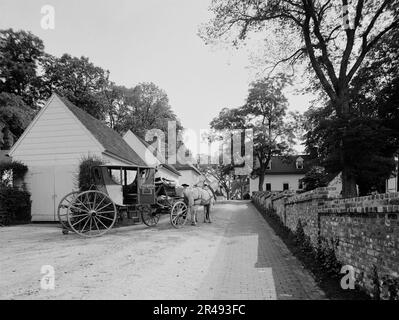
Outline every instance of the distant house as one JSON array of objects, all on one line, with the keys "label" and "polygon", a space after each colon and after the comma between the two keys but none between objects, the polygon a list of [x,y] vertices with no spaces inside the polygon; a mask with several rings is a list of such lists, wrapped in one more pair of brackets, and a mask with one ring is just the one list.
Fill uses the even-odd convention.
[{"label": "distant house", "polygon": [[76,175],[78,171],[78,165],[83,157],[89,155],[100,157],[110,164],[119,165],[147,165],[118,133],[59,95],[54,93],[12,148],[9,153],[13,160],[19,160],[28,166],[28,172],[25,179],[28,188],[31,193],[32,205],[32,221],[55,221],[57,206],[62,197],[76,188]]},{"label": "distant house", "polygon": [[190,186],[192,186],[196,184],[201,181],[205,180],[205,178],[201,172],[195,166],[191,164],[186,164],[178,163],[173,166],[179,171],[180,175],[179,182],[181,184],[186,184]]},{"label": "distant house", "polygon": [[[291,190],[295,191],[303,189],[303,185],[300,181],[305,175],[310,168],[308,162],[309,156],[305,155],[300,155],[296,156],[290,156],[286,157],[280,156],[273,156],[267,170],[263,187],[263,191],[278,191]],[[250,179],[250,192],[259,191],[259,177]],[[255,166],[258,167],[259,163]]]},{"label": "distant house", "polygon": [[153,166],[157,168],[157,171],[155,177],[160,177],[180,183],[179,179],[181,175],[179,171],[172,165],[167,164],[160,156],[156,154],[156,150],[152,146],[129,130],[123,137],[123,138],[128,144],[140,157],[148,166]]}]

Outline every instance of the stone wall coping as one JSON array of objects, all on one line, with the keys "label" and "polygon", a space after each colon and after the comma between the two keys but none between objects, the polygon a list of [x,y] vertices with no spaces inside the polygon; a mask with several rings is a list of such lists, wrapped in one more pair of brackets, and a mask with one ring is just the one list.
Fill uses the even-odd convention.
[{"label": "stone wall coping", "polygon": [[392,193],[378,194],[360,197],[351,198],[339,199],[334,201],[335,204],[340,204],[355,203],[376,200],[396,199],[399,199],[399,192],[394,192],[396,193]]},{"label": "stone wall coping", "polygon": [[399,205],[383,205],[379,206],[369,206],[347,207],[330,207],[320,208],[317,213],[324,214],[337,214],[352,213],[356,214],[379,213],[399,213]]},{"label": "stone wall coping", "polygon": [[296,195],[288,199],[288,200],[286,204],[291,204],[310,201],[320,199],[326,199],[324,200],[340,197],[336,192],[336,188],[334,187],[322,187],[300,194]]},{"label": "stone wall coping", "polygon": [[281,192],[276,195],[275,194],[272,198],[272,201],[274,201],[278,200],[282,198],[288,198],[292,197],[296,195],[296,192],[288,191],[283,191],[285,192]]}]

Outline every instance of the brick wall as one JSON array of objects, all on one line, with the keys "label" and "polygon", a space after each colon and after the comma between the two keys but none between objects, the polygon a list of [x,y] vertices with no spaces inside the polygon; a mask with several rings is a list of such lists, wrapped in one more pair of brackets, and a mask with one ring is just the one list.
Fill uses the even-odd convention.
[{"label": "brick wall", "polygon": [[[270,194],[266,196],[275,212],[286,226],[295,232],[300,220],[304,231],[310,238],[313,245],[317,244],[319,236],[329,241],[336,240],[338,244],[336,254],[341,263],[353,266],[360,285],[371,292],[373,287],[372,280],[373,265],[377,267],[377,271],[380,278],[387,276],[395,278],[399,277],[399,193],[380,194],[371,196],[346,199],[340,199],[336,189],[332,187],[319,188],[309,192],[294,195],[286,194]],[[264,200],[258,192],[253,195],[253,200],[260,209]]]},{"label": "brick wall", "polygon": [[339,240],[336,254],[339,261],[354,267],[358,279],[362,280],[362,284],[368,291],[372,291],[373,287],[372,279],[373,267],[376,266],[380,278],[387,276],[397,278],[399,274],[399,193],[390,193],[356,198],[335,200],[325,204],[319,209],[320,229],[320,236],[328,239],[335,238]]}]

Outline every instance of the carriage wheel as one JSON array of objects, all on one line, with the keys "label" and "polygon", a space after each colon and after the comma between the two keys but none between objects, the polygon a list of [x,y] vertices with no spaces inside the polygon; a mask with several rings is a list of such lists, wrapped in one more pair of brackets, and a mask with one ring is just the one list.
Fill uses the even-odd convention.
[{"label": "carriage wheel", "polygon": [[74,202],[70,205],[67,217],[69,226],[75,233],[85,237],[93,237],[100,236],[104,234],[113,227],[117,217],[117,207],[107,194],[96,190],[81,192],[75,197]]},{"label": "carriage wheel", "polygon": [[148,205],[149,206],[143,206],[145,205],[141,206],[140,205],[139,209],[141,213],[141,218],[144,224],[150,227],[156,226],[160,218],[160,214],[158,213]]},{"label": "carriage wheel", "polygon": [[58,206],[57,211],[58,220],[62,226],[63,230],[63,232],[66,231],[66,234],[68,229],[70,229],[69,226],[67,217],[70,205],[74,202],[74,200],[79,193],[78,191],[74,191],[70,193],[69,193],[62,198]]},{"label": "carriage wheel", "polygon": [[174,203],[170,212],[170,219],[172,226],[176,228],[180,228],[183,227],[186,222],[188,214],[188,209],[186,204],[182,201],[179,201]]}]

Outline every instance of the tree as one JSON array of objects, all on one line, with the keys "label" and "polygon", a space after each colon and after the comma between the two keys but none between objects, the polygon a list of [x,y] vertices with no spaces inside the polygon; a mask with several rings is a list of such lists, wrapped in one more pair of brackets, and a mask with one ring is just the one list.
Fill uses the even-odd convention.
[{"label": "tree", "polygon": [[304,184],[304,189],[305,191],[309,191],[320,187],[325,187],[328,185],[329,179],[330,181],[329,176],[325,170],[325,168],[320,166],[312,166],[311,168],[300,181]]},{"label": "tree", "polygon": [[286,116],[287,105],[287,101],[282,91],[288,82],[288,80],[283,74],[273,78],[267,78],[259,80],[251,84],[247,100],[245,105],[239,108],[229,109],[224,109],[220,112],[219,116],[212,120],[211,125],[213,129],[220,130],[253,129],[253,147],[255,158],[253,176],[259,176],[259,190],[262,191],[266,172],[272,157],[278,155],[285,155],[292,152],[292,146],[295,142],[296,122],[292,121],[290,122]]},{"label": "tree", "polygon": [[[398,106],[399,100],[399,60],[398,56],[399,48],[398,30],[392,30],[383,37],[379,46],[371,51],[369,56],[364,65],[352,81],[350,90],[352,110],[346,133],[347,147],[346,156],[352,158],[350,168],[359,187],[359,195],[366,195],[374,190],[385,192],[385,180],[390,177],[395,168],[395,162],[394,158],[399,148],[399,110]],[[335,115],[332,108],[328,106],[326,108],[308,111],[308,121],[311,125],[307,135],[307,148],[314,151],[316,156],[321,160],[329,172],[337,173],[341,170],[338,150],[341,146],[337,143],[343,127],[341,119]]]},{"label": "tree", "polygon": [[216,164],[206,165],[199,166],[199,170],[203,173],[205,177],[210,177],[218,181],[221,188],[225,191],[227,200],[230,200],[231,195],[232,191],[233,175],[233,166],[229,164],[230,165]]},{"label": "tree", "polygon": [[98,119],[104,120],[107,107],[105,104],[103,92],[110,86],[109,79],[109,72],[100,67],[96,66],[85,57],[77,58],[65,53],[59,58],[53,56],[47,55],[43,65],[44,73],[43,79],[46,90],[47,98],[55,91],[60,93],[76,105]]},{"label": "tree", "polygon": [[14,140],[18,139],[23,132],[29,124],[32,119],[34,115],[34,111],[26,105],[22,98],[14,94],[3,92],[0,95],[0,124],[1,142],[0,140],[1,149],[10,149],[14,142]]},{"label": "tree", "polygon": [[122,87],[116,88],[117,92],[111,117],[114,129],[121,133],[130,130],[143,139],[147,131],[151,129],[161,129],[166,135],[168,131],[168,121],[176,121],[178,130],[182,128],[180,123],[170,106],[167,94],[153,83],[141,83],[130,89]]},{"label": "tree", "polygon": [[350,169],[352,158],[345,153],[348,149],[347,132],[352,109],[350,97],[350,84],[357,72],[372,49],[379,45],[381,38],[391,30],[399,29],[398,2],[394,0],[372,1],[357,0],[352,2],[353,19],[348,15],[349,5],[349,0],[336,1],[302,0],[272,0],[264,1],[242,0],[213,0],[212,9],[215,14],[214,18],[205,29],[205,39],[209,40],[218,39],[235,30],[239,31],[234,36],[234,41],[244,39],[250,31],[272,29],[277,36],[287,36],[289,32],[293,40],[298,38],[297,45],[293,50],[293,45],[287,47],[286,56],[275,63],[272,70],[281,63],[295,64],[305,58],[328,98],[332,109],[340,121],[341,127],[339,139],[340,165],[342,169],[343,195],[347,197],[356,196],[356,186],[355,175]]},{"label": "tree", "polygon": [[41,63],[44,56],[44,46],[42,40],[29,32],[21,31],[15,31],[11,28],[6,30],[0,30],[0,92],[5,92],[17,95],[21,97],[28,107],[33,108],[37,107],[36,103],[41,98],[41,80],[38,71],[38,67]]}]

